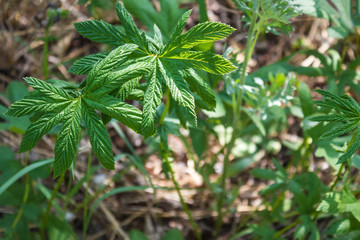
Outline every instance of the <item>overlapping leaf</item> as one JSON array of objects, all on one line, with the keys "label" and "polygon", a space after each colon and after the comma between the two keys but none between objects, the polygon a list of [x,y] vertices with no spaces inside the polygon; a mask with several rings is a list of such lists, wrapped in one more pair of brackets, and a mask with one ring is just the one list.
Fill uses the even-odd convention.
[{"label": "overlapping leaf", "polygon": [[68,72],[79,75],[88,74],[95,64],[104,59],[108,54],[109,53],[99,53],[97,54],[89,55],[78,60],[68,69]]},{"label": "overlapping leaf", "polygon": [[[221,75],[235,70],[234,66],[220,55],[198,51],[193,51],[192,48],[200,44],[209,43],[219,40],[232,33],[234,29],[226,24],[215,22],[207,22],[199,24],[183,34],[182,33],[191,11],[185,12],[181,17],[177,16],[178,22],[172,34],[162,32],[164,26],[159,22],[160,29],[157,25],[152,26],[154,33],[154,37],[148,36],[137,28],[131,16],[121,3],[117,2],[116,8],[117,14],[124,28],[126,39],[126,44],[132,43],[137,45],[138,49],[131,55],[123,68],[126,74],[120,70],[101,77],[94,81],[90,70],[88,81],[97,83],[87,83],[85,91],[90,91],[94,99],[117,89],[123,89],[119,92],[123,101],[132,91],[136,90],[135,79],[142,76],[146,81],[146,88],[144,95],[143,117],[141,128],[145,137],[153,135],[155,131],[155,115],[157,107],[161,104],[162,90],[168,91],[171,97],[176,103],[175,111],[189,122],[196,125],[195,102],[194,98],[201,102],[199,106],[211,110],[215,105],[215,98],[211,89],[198,75],[192,78],[190,73],[197,69],[211,73]],[[85,72],[80,61],[72,68],[79,72]],[[95,62],[97,58],[78,60],[85,62],[89,61],[89,65]],[[161,6],[166,9],[167,1],[161,1]],[[134,4],[126,0],[126,5],[132,8]],[[111,59],[114,57],[109,55],[105,59]],[[201,97],[199,99],[190,89]],[[153,13],[143,18],[149,18]],[[134,73],[129,76],[129,72]],[[103,34],[99,31],[99,35]],[[92,35],[88,37],[92,39]]]},{"label": "overlapping leaf", "polygon": [[167,43],[163,40],[161,32],[154,26],[155,33],[155,37],[149,42],[148,46],[142,43],[142,34],[136,29],[133,21],[122,5],[118,2],[117,7],[117,12],[127,34],[133,43],[137,44],[141,44],[140,51],[144,52],[144,55],[153,56],[157,60],[151,60],[153,63],[150,69],[151,74],[144,76],[148,87],[145,91],[144,100],[142,131],[145,136],[149,136],[155,133],[154,120],[156,108],[161,104],[161,89],[167,89],[173,99],[176,103],[178,115],[182,117],[186,116],[187,121],[196,124],[195,102],[193,94],[190,90],[189,85],[204,101],[204,103],[214,106],[214,95],[212,91],[200,77],[190,77],[187,73],[187,79],[184,78],[185,71],[193,71],[194,68],[215,74],[223,74],[234,70],[235,68],[232,64],[220,56],[211,53],[203,52],[190,51],[194,46],[205,43],[217,41],[225,37],[235,30],[229,26],[221,23],[208,22],[200,24],[183,34],[182,32],[191,11],[184,13]]},{"label": "overlapping leaf", "polygon": [[[135,131],[139,132],[141,127],[142,114],[140,110],[126,103],[120,101],[119,99],[106,94],[114,88],[110,87],[108,92],[104,90],[102,84],[107,82],[109,86],[123,86],[125,80],[130,80],[135,76],[140,75],[132,67],[113,72],[120,64],[127,60],[127,56],[136,50],[137,46],[133,44],[125,44],[115,49],[103,58],[93,61],[93,65],[86,80],[86,84],[83,89],[61,88],[67,84],[58,84],[54,85],[35,78],[25,78],[28,84],[36,90],[28,94],[25,98],[14,103],[9,109],[6,114],[10,116],[17,116],[32,115],[33,122],[27,130],[20,146],[19,152],[30,151],[42,137],[57,125],[61,123],[63,124],[58,137],[55,148],[54,173],[54,178],[64,173],[75,159],[81,132],[81,120],[84,119],[86,128],[95,154],[103,165],[109,169],[114,169],[114,163],[110,139],[105,127],[102,122],[95,109],[112,117],[117,119],[131,128]],[[87,71],[90,69],[81,68],[86,64],[80,64],[79,71]],[[93,93],[99,93],[98,90],[103,93],[101,95]],[[111,75],[112,72],[115,76]]]},{"label": "overlapping leaf", "polygon": [[322,90],[316,90],[325,97],[325,101],[317,101],[316,104],[325,108],[331,109],[335,111],[335,113],[324,115],[317,116],[312,118],[313,121],[328,122],[342,122],[343,124],[329,130],[321,135],[321,138],[324,139],[330,140],[354,131],[353,140],[351,144],[345,153],[339,158],[338,163],[343,163],[349,158],[359,149],[360,145],[360,107],[354,99],[349,96],[345,95],[340,97],[330,92]]},{"label": "overlapping leaf", "polygon": [[156,11],[152,4],[150,0],[135,0],[137,1],[129,0],[122,0],[127,10],[135,16],[143,24],[149,29],[153,29],[156,24],[164,34],[166,39],[169,39],[172,31],[177,22],[181,17],[185,11],[185,9],[178,9],[179,4],[179,0],[160,0],[160,12]]},{"label": "overlapping leaf", "polygon": [[[106,168],[113,169],[114,165],[110,139],[103,122],[108,122],[111,118],[115,118],[135,131],[140,132],[146,137],[153,135],[156,131],[155,124],[156,109],[160,106],[164,91],[169,93],[167,101],[173,101],[173,107],[184,125],[187,121],[196,126],[195,102],[199,103],[198,107],[209,109],[215,107],[215,99],[214,94],[206,82],[196,73],[194,69],[216,74],[228,73],[236,68],[219,55],[191,50],[196,45],[220,40],[235,30],[226,24],[208,22],[201,24],[184,34],[182,32],[191,11],[186,12],[180,19],[171,37],[163,37],[161,29],[154,25],[154,37],[148,36],[137,28],[131,16],[119,1],[116,6],[117,14],[123,26],[124,31],[105,22],[96,20],[75,23],[75,27],[81,35],[93,41],[118,46],[109,53],[101,53],[88,56],[77,61],[68,71],[75,74],[88,74],[86,80],[78,86],[67,84],[59,79],[46,82],[33,78],[25,78],[28,84],[36,90],[23,99],[13,104],[6,113],[10,116],[21,116],[30,115],[33,123],[26,132],[20,147],[21,152],[31,150],[41,138],[45,134],[57,125],[62,124],[55,148],[54,177],[61,175],[66,171],[75,159],[81,133],[81,121],[84,120],[86,129],[95,154]],[[129,97],[143,100],[143,113],[135,107],[124,102]],[[165,11],[169,1],[164,0],[160,2]],[[145,80],[142,86],[138,85],[141,79]],[[101,113],[101,117],[97,114],[96,110]]]},{"label": "overlapping leaf", "polygon": [[108,23],[100,20],[101,21],[95,20],[91,20],[89,21],[79,22],[74,24],[75,27],[78,32],[83,36],[95,42],[96,42],[117,46],[119,46],[127,42],[127,38],[126,35],[115,27]]}]

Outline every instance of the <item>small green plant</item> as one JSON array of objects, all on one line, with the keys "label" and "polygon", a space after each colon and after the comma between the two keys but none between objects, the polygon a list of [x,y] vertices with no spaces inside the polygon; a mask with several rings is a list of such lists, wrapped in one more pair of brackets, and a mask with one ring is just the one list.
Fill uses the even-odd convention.
[{"label": "small green plant", "polygon": [[[102,21],[94,20],[75,24],[76,29],[84,36],[95,41],[119,46],[108,54],[100,54],[89,56],[77,61],[71,68],[69,72],[80,74],[89,73],[85,82],[77,86],[58,80],[52,80],[45,82],[31,77],[25,78],[26,82],[36,90],[23,99],[13,104],[5,115],[16,117],[31,115],[33,122],[25,134],[18,152],[25,152],[31,150],[43,135],[60,123],[63,123],[55,148],[54,177],[58,177],[68,169],[75,158],[81,133],[81,122],[83,118],[95,154],[106,168],[113,169],[114,164],[109,136],[103,123],[95,110],[101,111],[104,121],[105,115],[118,120],[137,132],[141,133],[147,138],[155,133],[155,120],[156,110],[161,103],[163,92],[169,91],[168,100],[173,99],[173,106],[179,115],[184,113],[186,118],[191,124],[196,125],[195,99],[192,90],[198,94],[203,101],[211,107],[215,107],[215,100],[213,92],[206,82],[196,75],[194,69],[199,69],[216,74],[224,74],[235,69],[229,62],[220,56],[206,52],[189,51],[189,49],[199,44],[216,41],[225,37],[235,30],[225,24],[208,22],[198,25],[184,34],[181,34],[191,11],[186,12],[180,20],[173,34],[167,43],[163,42],[161,33],[155,25],[156,33],[153,39],[137,29],[131,17],[122,4],[117,3],[117,13],[124,27],[126,34]],[[143,92],[143,112],[136,108],[124,102],[132,92],[140,88],[139,81],[143,76],[146,81]]]},{"label": "small green plant", "polygon": [[[221,75],[232,71],[236,68],[227,60],[221,56],[208,52],[190,50],[199,44],[210,43],[222,39],[235,30],[226,24],[214,22],[207,22],[197,25],[182,35],[182,33],[191,11],[187,11],[180,19],[169,39],[164,38],[162,33],[158,27],[154,24],[154,36],[147,35],[138,29],[130,15],[119,1],[116,6],[117,14],[124,28],[124,32],[106,22],[95,20],[75,23],[75,27],[79,33],[93,41],[112,45],[117,47],[109,53],[101,53],[85,57],[79,60],[68,70],[73,74],[88,74],[85,81],[78,85],[71,84],[60,80],[52,80],[44,81],[31,77],[24,78],[28,85],[36,89],[24,98],[12,104],[6,114],[7,116],[18,117],[29,115],[32,123],[26,132],[20,145],[19,152],[30,151],[41,138],[45,134],[61,123],[62,125],[55,147],[54,178],[61,176],[59,183],[63,180],[64,174],[74,161],[81,136],[82,122],[83,121],[94,152],[103,166],[109,169],[114,169],[114,162],[110,139],[105,126],[113,117],[137,132],[149,137],[156,133],[156,124],[162,126],[166,115],[170,109],[174,109],[181,123],[186,127],[187,122],[195,127],[197,123],[196,108],[211,110],[215,107],[216,103],[213,91],[206,81],[202,79],[196,71],[198,70]],[[166,169],[170,172],[184,208],[187,213],[199,239],[201,238],[198,227],[192,218],[191,214],[182,197],[167,155],[167,132],[162,131],[161,136]],[[142,111],[123,101],[132,97],[141,102],[143,107]],[[165,94],[166,106],[160,118],[156,114]],[[144,83],[140,83],[141,79],[145,79]],[[100,117],[96,111],[102,113]]]}]

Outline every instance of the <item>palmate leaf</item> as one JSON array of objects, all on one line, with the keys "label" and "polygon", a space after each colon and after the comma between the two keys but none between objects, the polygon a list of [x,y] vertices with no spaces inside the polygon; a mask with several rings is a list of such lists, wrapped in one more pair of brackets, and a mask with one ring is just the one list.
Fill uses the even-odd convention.
[{"label": "palmate leaf", "polygon": [[[88,134],[95,153],[99,160],[106,168],[114,169],[114,161],[111,148],[111,143],[107,131],[100,118],[94,110],[97,109],[101,112],[117,119],[136,131],[140,131],[142,111],[126,103],[122,102],[117,98],[106,95],[101,98],[90,99],[94,95],[88,94],[79,95],[77,88],[68,90],[73,91],[71,95],[61,87],[36,79],[28,78],[28,82],[37,90],[32,92],[25,98],[13,104],[6,114],[16,116],[33,115],[32,120],[34,121],[27,130],[20,145],[19,152],[29,151],[33,148],[43,135],[59,124],[63,124],[58,137],[55,147],[54,178],[65,172],[74,160],[76,156],[81,130],[80,121],[84,119]],[[110,62],[107,66],[112,67],[114,63]],[[100,75],[104,68],[99,68]],[[94,74],[96,80],[96,73]]]},{"label": "palmate leaf", "polygon": [[356,129],[357,125],[357,123],[351,122],[349,123],[347,123],[334,128],[328,131],[321,135],[321,139],[331,140],[335,138],[343,135]]},{"label": "palmate leaf", "polygon": [[184,78],[188,84],[191,90],[197,93],[206,104],[211,108],[215,108],[216,106],[216,100],[215,95],[209,84],[202,79],[195,70],[191,69],[188,69],[181,72]]},{"label": "palmate leaf", "polygon": [[106,95],[100,98],[96,96],[92,99],[92,95],[88,95],[82,99],[87,105],[98,110],[103,113],[108,115],[118,120],[132,129],[136,132],[140,132],[141,126],[142,116],[142,112],[138,109],[131,105],[123,102],[120,102],[119,99],[108,95]]},{"label": "palmate leaf", "polygon": [[90,94],[94,97],[100,97],[109,93],[117,89],[121,89],[122,86],[128,81],[136,79],[140,77],[149,72],[151,64],[151,60],[146,60],[148,61],[140,62],[127,66],[117,71],[105,74],[102,78],[98,78],[96,84],[97,88],[94,88]]},{"label": "palmate leaf", "polygon": [[48,98],[44,97],[41,98],[37,97],[31,97],[31,95],[29,95],[23,99],[13,103],[6,113],[6,115],[13,117],[20,117],[33,114],[35,112],[57,112],[60,110],[64,109],[69,104],[71,100],[56,100],[52,98]]},{"label": "palmate leaf", "polygon": [[185,9],[178,9],[179,4],[179,0],[160,0],[160,12],[156,11],[152,4],[150,0],[135,0],[137,1],[129,0],[122,0],[127,10],[131,13],[143,24],[149,29],[152,30],[154,26],[154,24],[158,26],[162,33],[163,32],[166,39],[169,39],[173,28],[181,17],[185,11]]},{"label": "palmate leaf", "polygon": [[20,145],[19,152],[20,153],[24,152],[29,151],[34,147],[43,136],[61,122],[64,116],[64,111],[60,110],[59,112],[50,112],[45,114],[29,126],[24,135]]},{"label": "palmate leaf", "polygon": [[155,132],[155,123],[154,121],[157,107],[160,106],[162,97],[162,89],[161,82],[159,81],[162,77],[157,65],[159,64],[157,60],[154,64],[155,64],[154,69],[152,73],[148,82],[148,85],[145,92],[144,97],[143,117],[141,125],[142,134],[146,137],[153,135]]},{"label": "palmate leaf", "polygon": [[[177,49],[189,49],[200,44],[212,43],[212,42],[220,40],[226,37],[234,31],[235,29],[226,24],[215,22],[205,22],[195,26],[188,31],[184,34],[178,36],[171,41],[170,40],[168,45],[165,49],[165,54],[169,54]],[[183,22],[178,25],[182,26]],[[179,20],[184,22],[184,19]],[[179,32],[176,33],[179,34]]]},{"label": "palmate leaf", "polygon": [[355,131],[353,136],[353,140],[351,144],[347,150],[338,160],[337,164],[342,163],[346,161],[360,148],[360,108],[358,104],[354,99],[349,96],[345,95],[340,97],[330,92],[322,90],[316,90],[325,97],[325,100],[321,102],[315,102],[320,106],[321,106],[335,110],[335,113],[326,116],[317,116],[310,119],[314,121],[327,122],[343,122],[343,124],[337,127],[331,129],[322,134],[321,137],[323,139],[332,139],[350,132]]},{"label": "palmate leaf", "polygon": [[25,77],[24,79],[28,84],[28,85],[32,87],[40,93],[45,97],[51,98],[59,100],[68,100],[72,98],[66,91],[61,88],[58,88],[44,81],[31,77]]},{"label": "palmate leaf", "polygon": [[137,45],[131,44],[126,44],[117,48],[112,51],[101,61],[96,64],[95,65],[90,72],[86,80],[86,86],[84,90],[84,93],[92,92],[102,86],[102,83],[105,75],[106,75],[112,70],[116,67],[117,67],[122,63],[126,61],[129,54],[130,54],[137,49]]},{"label": "palmate leaf", "polygon": [[75,29],[83,36],[91,40],[92,41],[111,45],[118,46],[125,44],[127,41],[127,36],[122,32],[115,27],[108,23],[101,20],[89,20],[91,21],[86,21],[74,23]]},{"label": "palmate leaf", "polygon": [[82,114],[85,121],[86,128],[88,133],[92,148],[95,154],[98,158],[102,165],[108,169],[114,169],[114,160],[112,151],[112,147],[110,138],[106,128],[102,122],[102,121],[95,111],[95,110],[85,104],[82,104]]},{"label": "palmate leaf", "polygon": [[137,28],[130,14],[120,2],[117,2],[116,7],[116,11],[119,18],[123,26],[126,33],[126,35],[131,41],[139,46],[141,50],[145,51],[146,53],[148,50],[148,46],[146,38],[145,33],[141,33]]},{"label": "palmate leaf", "polygon": [[[214,95],[209,86],[197,75],[191,76],[196,68],[210,73],[221,74],[229,72],[235,69],[228,61],[218,55],[201,52],[189,51],[189,49],[199,44],[216,41],[226,36],[234,30],[225,24],[217,23],[205,23],[185,33],[181,34],[191,11],[183,14],[167,44],[164,33],[154,24],[154,37],[147,36],[137,28],[133,20],[122,4],[118,2],[116,6],[117,14],[124,28],[125,32],[105,22],[95,20],[74,24],[80,34],[94,41],[119,46],[109,53],[97,54],[80,59],[68,71],[76,74],[88,74],[87,78],[80,86],[64,84],[56,80],[47,82],[32,78],[25,78],[28,84],[36,90],[24,99],[16,103],[9,109],[8,114],[15,116],[32,115],[33,124],[28,128],[20,147],[20,151],[27,151],[34,147],[41,137],[58,124],[63,123],[55,147],[54,178],[64,173],[75,159],[81,132],[81,121],[85,120],[85,125],[95,154],[106,168],[114,169],[114,164],[111,148],[111,143],[105,127],[95,110],[100,111],[103,119],[115,118],[137,132],[142,132],[146,137],[155,134],[155,121],[156,109],[161,103],[164,88],[170,93],[167,101],[173,101],[173,105],[183,124],[190,123],[196,126],[195,97],[200,106],[215,106],[215,100]],[[133,106],[121,101],[132,97],[144,100],[143,107],[143,112]],[[169,0],[160,0],[163,8],[169,7]],[[139,86],[140,78],[146,81]]]},{"label": "palmate leaf", "polygon": [[183,66],[186,68],[194,68],[208,72],[214,74],[222,75],[226,73],[230,72],[236,69],[232,64],[221,56],[213,54],[208,52],[203,52],[185,51],[178,54],[169,56],[164,56],[163,59],[169,59],[174,60],[173,62],[179,66]]},{"label": "palmate leaf", "polygon": [[97,53],[99,54],[95,54],[89,55],[78,60],[68,69],[68,72],[71,73],[79,75],[88,74],[95,64],[104,59],[109,54],[107,53]]},{"label": "palmate leaf", "polygon": [[80,138],[81,129],[80,125],[82,116],[81,113],[81,99],[75,101],[68,107],[64,113],[63,120],[63,125],[59,134],[55,147],[54,173],[54,179],[62,174],[69,168],[71,164],[75,159]]},{"label": "palmate leaf", "polygon": [[337,163],[338,164],[343,163],[353,156],[355,153],[360,147],[360,127],[358,127],[355,133],[356,134],[353,142],[347,151],[341,156],[340,157]]},{"label": "palmate leaf", "polygon": [[196,119],[195,106],[194,97],[191,95],[190,90],[187,84],[178,70],[177,72],[175,66],[170,63],[172,62],[163,61],[159,61],[159,69],[163,76],[171,94],[172,98],[181,106],[185,108],[187,113],[188,119],[191,123],[191,124],[196,125]]},{"label": "palmate leaf", "polygon": [[[144,135],[147,136],[154,133],[155,127],[155,113],[156,109],[161,103],[160,89],[168,88],[172,99],[176,102],[177,110],[176,112],[187,119],[191,124],[196,125],[196,118],[194,97],[189,88],[189,84],[192,84],[191,88],[201,96],[208,105],[215,106],[215,99],[213,93],[204,81],[199,81],[199,77],[185,79],[181,71],[186,69],[191,70],[194,68],[202,70],[210,73],[221,74],[227,73],[236,69],[233,65],[221,56],[209,53],[190,51],[187,50],[199,44],[207,43],[220,40],[235,30],[226,24],[207,22],[199,25],[193,28],[184,34],[181,34],[185,26],[191,11],[184,13],[177,25],[167,44],[163,46],[162,34],[157,30],[153,40],[148,37],[151,40],[148,46],[141,43],[141,34],[137,29],[131,17],[122,5],[118,3],[117,12],[119,17],[129,38],[137,45],[142,44],[141,50],[149,56],[153,56],[157,60],[150,59],[146,61],[157,62],[151,65],[150,75],[145,75],[147,89],[145,90],[144,99],[142,130]],[[158,29],[154,26],[154,30]],[[155,74],[158,77],[154,78]],[[156,88],[159,91],[155,92]]]},{"label": "palmate leaf", "polygon": [[[146,81],[144,95],[143,118],[141,126],[144,136],[155,134],[155,116],[156,108],[161,104],[162,90],[167,88],[178,107],[178,113],[185,117],[191,124],[196,124],[195,102],[194,95],[190,90],[191,89],[201,96],[197,100],[199,107],[213,108],[215,104],[214,94],[206,83],[199,76],[191,77],[187,75],[185,80],[184,70],[192,71],[196,69],[215,74],[224,74],[236,69],[231,63],[219,55],[204,52],[188,51],[198,44],[210,43],[221,39],[232,33],[235,29],[225,24],[214,22],[206,22],[198,25],[183,34],[182,32],[192,10],[186,12],[181,16],[173,16],[179,20],[171,36],[161,28],[163,22],[153,25],[154,37],[148,36],[137,28],[134,21],[129,13],[121,3],[117,1],[116,10],[125,32],[121,35],[126,41],[123,46],[131,43],[137,45],[137,49],[132,49],[132,54],[124,55],[122,60],[117,59],[113,62],[123,64],[119,69],[103,68],[108,65],[108,61],[119,55],[112,52],[104,59],[95,63],[96,59],[89,58],[82,61],[89,61],[89,66],[93,66],[86,81],[86,86],[83,92],[86,96],[84,100],[91,106],[107,115],[109,110],[106,106],[100,107],[95,100],[102,98],[115,91],[119,92],[119,96],[123,101],[127,97],[131,97],[131,93],[137,91],[137,79],[141,77]],[[93,25],[97,24],[106,29],[105,36],[100,28],[92,27],[95,34],[106,37],[110,28],[102,23],[92,22]],[[88,72],[79,61],[73,68],[77,72]],[[169,5],[167,0],[161,0],[161,6],[165,10]],[[131,126],[135,131],[139,131],[137,124]],[[114,36],[109,36],[109,42],[113,41]],[[127,5],[135,5],[126,1]],[[110,106],[115,106],[111,100]],[[120,120],[126,124],[127,120]],[[80,29],[84,36],[84,31]]]},{"label": "palmate leaf", "polygon": [[136,89],[139,85],[139,80],[140,82],[141,77],[136,77],[138,78],[135,78],[125,82],[125,83],[121,85],[120,90],[118,92],[117,96],[123,101],[124,101],[128,98],[132,91]]}]

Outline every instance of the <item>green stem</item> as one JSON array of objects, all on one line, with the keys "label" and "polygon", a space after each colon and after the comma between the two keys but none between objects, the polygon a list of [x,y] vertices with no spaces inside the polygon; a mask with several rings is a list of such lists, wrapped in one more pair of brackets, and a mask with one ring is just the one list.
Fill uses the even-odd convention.
[{"label": "green stem", "polygon": [[[345,166],[346,162],[343,162],[341,166],[338,171],[337,176],[335,180],[330,189],[330,192],[333,192],[334,191],[337,184],[340,180],[341,178],[342,172]],[[345,152],[346,153],[349,149],[353,143],[357,134],[357,130],[356,130],[353,135]],[[349,167],[350,169],[350,166]]]},{"label": "green stem", "polygon": [[335,180],[331,186],[330,191],[331,192],[333,192],[334,191],[337,184],[340,180],[341,179],[342,171],[344,170],[345,164],[346,163],[342,163],[342,164],[339,169],[337,173],[337,176]]},{"label": "green stem", "polygon": [[[122,130],[117,123],[113,122],[111,122],[111,123],[115,130],[119,135],[125,142],[125,143],[129,149],[132,155],[135,159],[138,164],[142,163],[142,161],[138,154],[135,151],[135,150],[126,136]],[[153,190],[153,195],[155,200],[156,198],[156,190],[155,186],[154,186],[150,176],[147,173],[144,167],[142,170],[146,177],[144,177],[149,183]]]},{"label": "green stem", "polygon": [[[14,221],[13,222],[12,226],[12,230],[15,231],[16,227],[22,216],[24,209],[24,207],[27,201],[29,195],[30,185],[30,179],[29,174],[26,174],[25,179],[25,189],[23,198],[22,205]],[[25,162],[24,166],[26,167],[28,164],[29,156],[29,152],[27,152],[25,156]]]},{"label": "green stem", "polygon": [[44,42],[43,55],[43,67],[44,79],[45,81],[48,80],[48,48],[48,43],[49,35],[50,25],[49,23],[46,27],[45,32]]},{"label": "green stem", "polygon": [[83,217],[84,221],[83,222],[83,226],[82,239],[85,240],[86,240],[86,229],[87,231],[86,223],[85,219],[87,219],[88,210],[89,196],[89,190],[90,176],[92,157],[92,152],[90,151],[88,159],[88,163],[86,175],[86,182],[85,197],[84,202]]},{"label": "green stem", "polygon": [[59,189],[61,185],[64,180],[65,176],[65,173],[63,173],[60,177],[52,193],[51,197],[48,202],[45,214],[44,215],[44,216],[41,228],[40,230],[41,234],[41,239],[43,240],[47,239],[45,237],[45,231],[48,221],[48,219],[50,212],[51,207],[54,200]]},{"label": "green stem", "polygon": [[175,175],[170,162],[168,158],[168,154],[165,148],[164,144],[161,140],[160,144],[163,151],[163,156],[167,167],[170,173],[172,181],[174,185],[180,200],[180,202],[189,219],[190,223],[194,230],[196,235],[197,239],[200,240],[202,239],[199,228],[192,215],[181,193],[181,191],[178,183],[175,178]]},{"label": "green stem", "polygon": [[199,7],[199,11],[200,19],[199,18],[200,23],[201,23],[205,22],[209,20],[208,18],[207,11],[206,1],[204,0],[197,0],[197,2]]},{"label": "green stem", "polygon": [[[175,178],[175,175],[168,157],[168,151],[165,146],[164,141],[163,143],[162,138],[160,138],[160,144],[164,159],[167,167],[170,173],[172,181],[174,185],[180,200],[180,202],[189,219],[191,225],[195,232],[197,239],[200,240],[202,239],[199,228],[192,215],[181,193],[180,187],[178,183]],[[163,125],[165,117],[167,114],[169,110],[170,105],[170,101],[169,96],[167,99],[165,108],[161,116],[159,123],[161,125]]]},{"label": "green stem", "polygon": [[[163,125],[164,121],[165,118],[169,110],[170,106],[170,100],[168,96],[167,98],[165,108],[161,116],[159,123],[161,125]],[[168,94],[169,93],[165,94],[168,95]]]},{"label": "green stem", "polygon": [[300,218],[299,220],[298,218],[296,221],[285,227],[280,230],[274,235],[272,239],[276,239],[282,235],[282,234],[295,226],[301,222]]},{"label": "green stem", "polygon": [[239,86],[236,96],[234,92],[232,97],[233,101],[233,106],[234,114],[232,126],[233,132],[231,138],[227,147],[225,156],[223,164],[223,172],[221,178],[220,186],[221,190],[220,194],[217,200],[217,207],[218,215],[216,225],[215,238],[218,238],[223,221],[223,217],[224,215],[222,210],[226,195],[226,181],[228,173],[229,161],[229,157],[235,141],[237,136],[237,124],[240,119],[241,115],[240,107],[241,109],[243,98],[243,92],[241,86],[243,86],[245,82],[246,74],[246,70],[253,51],[259,35],[260,31],[256,29],[260,29],[262,24],[261,22],[257,22],[258,16],[257,17],[258,6],[254,5],[253,13],[252,15],[249,34],[246,45],[245,54],[245,58],[241,70],[241,74],[240,78],[236,82]]}]

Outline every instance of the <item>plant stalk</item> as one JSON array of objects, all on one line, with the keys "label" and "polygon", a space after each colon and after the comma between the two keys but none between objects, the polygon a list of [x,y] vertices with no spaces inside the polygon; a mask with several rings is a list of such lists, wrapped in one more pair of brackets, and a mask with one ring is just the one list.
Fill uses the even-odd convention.
[{"label": "plant stalk", "polygon": [[[222,190],[218,198],[217,205],[218,216],[217,218],[216,225],[215,238],[218,238],[223,221],[224,214],[222,210],[226,195],[226,181],[228,173],[229,161],[230,154],[234,146],[234,143],[237,137],[237,124],[241,117],[241,113],[240,109],[242,105],[243,97],[243,92],[241,87],[238,87],[237,94],[233,93],[232,97],[233,101],[233,106],[234,113],[232,127],[233,131],[226,152],[223,164],[223,171],[220,182],[220,187]],[[254,3],[254,9],[251,20],[250,29],[246,45],[245,54],[245,58],[241,68],[241,77],[235,82],[239,86],[243,86],[245,82],[246,74],[246,70],[253,51],[259,35],[260,31],[258,30],[261,26],[262,22],[257,22],[258,18],[257,12],[259,7]]]},{"label": "plant stalk", "polygon": [[[337,176],[335,180],[330,189],[330,192],[333,192],[334,191],[337,184],[340,180],[341,179],[342,171],[343,171],[345,166],[345,161],[340,167],[338,171]],[[349,149],[353,143],[357,134],[357,130],[356,130],[353,135],[345,152],[346,153]]]},{"label": "plant stalk", "polygon": [[[189,219],[191,225],[195,232],[197,240],[201,240],[202,238],[200,232],[200,230],[191,213],[181,193],[181,190],[179,185],[175,178],[175,174],[173,170],[170,162],[168,156],[168,151],[165,146],[164,141],[163,143],[162,138],[160,138],[160,143],[161,149],[163,153],[162,154],[164,158],[167,167],[170,173],[172,181],[174,185],[180,200],[180,202]],[[161,125],[163,125],[165,117],[167,114],[169,110],[170,106],[170,101],[169,96],[167,99],[165,108],[161,116],[159,123]]]},{"label": "plant stalk", "polygon": [[[15,231],[16,229],[16,227],[22,216],[24,209],[24,207],[27,201],[29,195],[30,185],[30,178],[29,174],[26,174],[25,177],[25,190],[24,192],[22,205],[15,219],[12,224],[12,230]],[[28,166],[29,154],[29,152],[26,152],[25,159],[24,167]]]},{"label": "plant stalk", "polygon": [[87,219],[88,212],[89,194],[89,190],[90,176],[92,157],[92,151],[89,152],[89,153],[87,169],[86,176],[86,186],[84,203],[83,216],[84,221],[83,222],[83,226],[82,239],[85,240],[86,240],[86,223],[85,219]]},{"label": "plant stalk", "polygon": [[48,24],[45,29],[44,45],[43,52],[43,69],[44,79],[45,81],[48,80],[49,75],[48,72],[48,46],[49,38],[50,24]]},{"label": "plant stalk", "polygon": [[181,193],[180,187],[178,183],[175,178],[175,174],[173,170],[170,162],[168,158],[168,155],[165,149],[164,143],[162,141],[161,144],[160,142],[162,150],[164,151],[163,156],[167,167],[170,173],[172,181],[174,185],[180,200],[180,202],[189,219],[190,223],[193,228],[195,232],[196,236],[197,239],[200,240],[202,239],[199,228],[192,215]]},{"label": "plant stalk", "polygon": [[51,197],[48,202],[45,214],[43,220],[42,225],[40,230],[41,234],[41,239],[43,240],[47,239],[45,237],[45,231],[48,221],[48,219],[50,212],[51,207],[53,202],[60,187],[65,178],[65,173],[63,173],[60,177],[52,193]]}]

